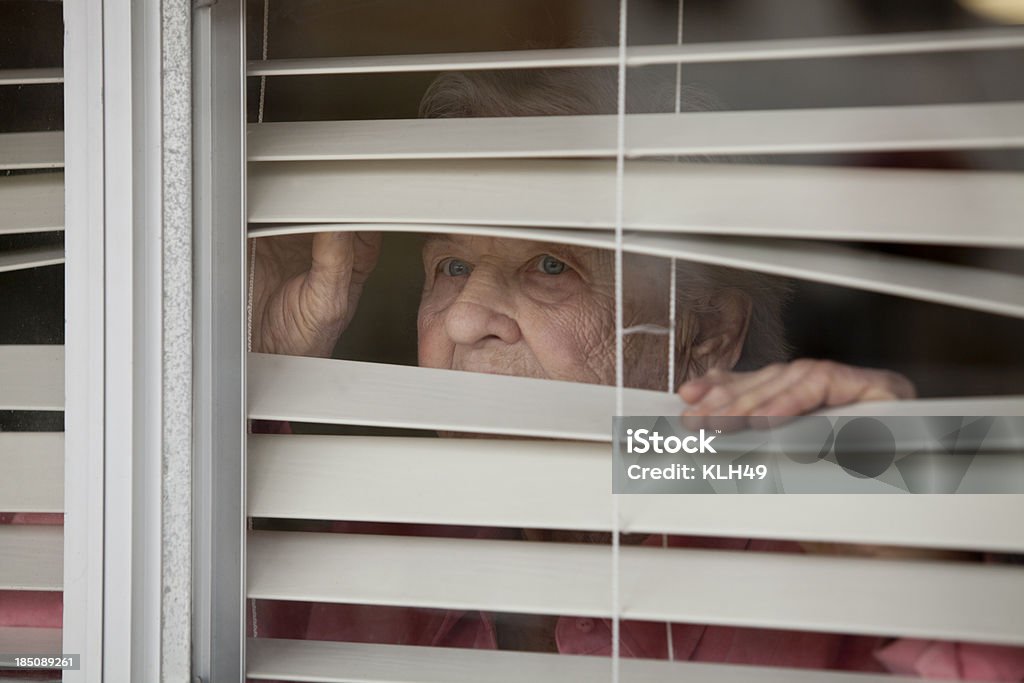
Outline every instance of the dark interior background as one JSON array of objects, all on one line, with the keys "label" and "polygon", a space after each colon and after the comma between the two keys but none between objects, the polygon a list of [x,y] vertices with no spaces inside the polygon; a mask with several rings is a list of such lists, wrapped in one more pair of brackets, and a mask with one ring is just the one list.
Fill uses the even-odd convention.
[{"label": "dark interior background", "polygon": [[[62,344],[64,337],[64,270],[62,266],[48,266],[28,270],[0,273],[0,344]],[[61,67],[63,61],[63,7],[61,2],[25,0],[0,0],[0,69]],[[46,85],[0,86],[0,133],[59,130],[63,128],[63,91],[60,83]],[[58,431],[63,429],[63,412],[0,411],[0,430],[33,430]],[[35,234],[0,236],[0,253],[32,247],[63,245],[63,233],[39,233]],[[0,176],[40,171],[0,171]]]}]

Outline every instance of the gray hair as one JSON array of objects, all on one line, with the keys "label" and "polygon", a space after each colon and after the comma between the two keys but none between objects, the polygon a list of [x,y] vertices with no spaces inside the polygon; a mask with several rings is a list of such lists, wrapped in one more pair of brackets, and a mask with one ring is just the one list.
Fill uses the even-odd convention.
[{"label": "gray hair", "polygon": [[[510,71],[451,72],[442,74],[432,82],[421,101],[419,115],[425,118],[449,118],[612,114],[617,112],[617,71],[613,68],[571,68]],[[752,312],[742,353],[735,370],[750,370],[785,359],[790,354],[784,336],[783,309],[791,288],[785,279],[753,272],[679,261],[677,267],[677,306],[679,311],[690,311],[698,316],[712,312],[715,300],[714,293],[726,290],[739,290],[751,300]],[[652,70],[642,70],[631,74],[627,87],[626,111],[632,113],[675,111],[675,86],[657,83],[659,72]],[[722,108],[715,98],[698,88],[684,85],[680,93],[682,111],[708,111]],[[716,161],[751,161],[746,159],[716,157]],[[709,161],[699,157],[683,157],[687,161]]]},{"label": "gray hair", "polygon": [[[615,114],[617,110],[617,72],[615,68],[593,67],[496,71],[450,72],[442,74],[431,83],[420,103],[419,114],[421,118],[447,118]],[[645,113],[675,111],[675,86],[665,87],[657,71],[643,70],[630,75],[626,90],[626,113]],[[707,111],[723,108],[716,99],[700,88],[684,85],[679,93],[682,111]]]}]

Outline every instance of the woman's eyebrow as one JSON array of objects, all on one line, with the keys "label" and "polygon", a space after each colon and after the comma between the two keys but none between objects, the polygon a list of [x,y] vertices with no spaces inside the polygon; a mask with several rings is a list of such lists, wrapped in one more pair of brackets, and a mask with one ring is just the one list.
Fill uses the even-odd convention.
[{"label": "woman's eyebrow", "polygon": [[424,250],[432,248],[441,248],[453,244],[453,240],[449,236],[442,234],[431,234],[424,240],[423,247]]}]

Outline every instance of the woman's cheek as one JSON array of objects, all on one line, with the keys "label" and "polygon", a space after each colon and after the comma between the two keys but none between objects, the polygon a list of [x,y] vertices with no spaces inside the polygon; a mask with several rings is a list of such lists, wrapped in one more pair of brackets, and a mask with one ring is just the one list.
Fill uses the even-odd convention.
[{"label": "woman's cheek", "polygon": [[443,315],[443,310],[438,310],[424,303],[420,309],[417,323],[418,341],[418,364],[423,367],[429,367],[442,368],[450,366],[450,344],[446,343],[446,336],[444,332]]},{"label": "woman's cheek", "polygon": [[612,384],[615,380],[615,339],[616,335],[615,322],[614,298],[599,296],[587,297],[573,328],[588,373],[593,377],[590,381],[601,384]]},{"label": "woman's cheek", "polygon": [[[604,352],[610,347],[602,335],[601,317],[577,302],[572,306],[558,306],[538,307],[527,324],[533,333],[527,337],[531,339],[531,347],[538,360],[549,376],[556,379],[592,383],[604,383],[607,378],[608,354]],[[614,364],[610,369],[614,378]]]}]

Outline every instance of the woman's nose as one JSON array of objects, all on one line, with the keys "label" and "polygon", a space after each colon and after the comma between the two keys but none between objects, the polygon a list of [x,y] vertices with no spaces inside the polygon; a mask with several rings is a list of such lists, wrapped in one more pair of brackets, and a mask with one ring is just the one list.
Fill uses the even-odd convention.
[{"label": "woman's nose", "polygon": [[458,297],[448,308],[445,323],[447,334],[456,345],[473,346],[490,339],[495,339],[508,344],[515,344],[521,338],[521,331],[515,319],[511,301],[511,291],[507,282],[491,269],[477,267],[469,277]]}]

